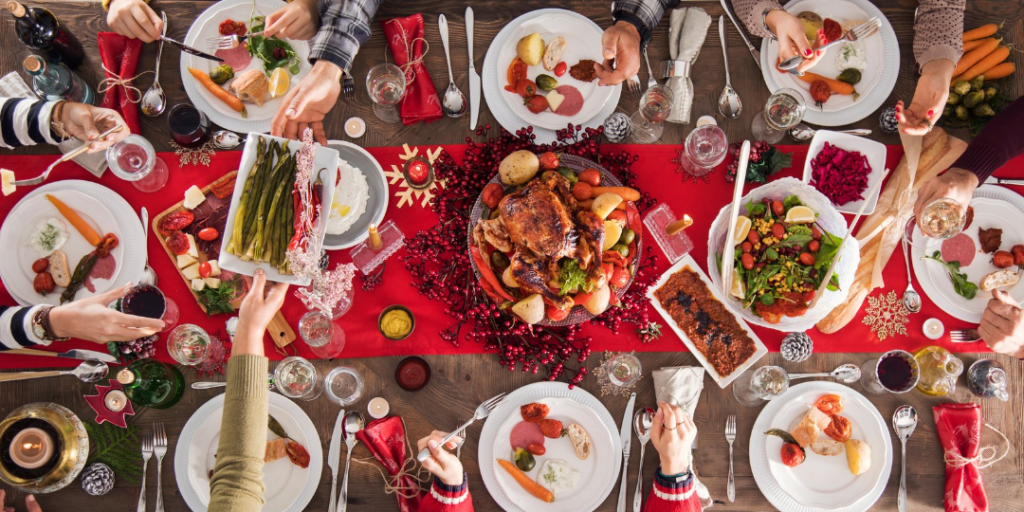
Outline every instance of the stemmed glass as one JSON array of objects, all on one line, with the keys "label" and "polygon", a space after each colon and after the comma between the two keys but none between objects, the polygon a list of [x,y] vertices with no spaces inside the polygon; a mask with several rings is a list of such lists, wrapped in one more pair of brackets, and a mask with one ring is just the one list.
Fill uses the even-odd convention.
[{"label": "stemmed glass", "polygon": [[289,398],[310,401],[319,397],[323,391],[323,384],[314,365],[310,361],[298,356],[291,356],[281,361],[275,369],[274,374],[274,382],[277,389],[280,393]]},{"label": "stemmed glass", "polygon": [[327,359],[336,357],[344,349],[346,342],[345,331],[334,323],[331,317],[318,310],[312,310],[303,315],[299,322],[299,332],[306,344],[317,357]]},{"label": "stemmed glass", "polygon": [[335,403],[344,407],[351,405],[360,399],[363,393],[365,384],[361,374],[354,368],[347,366],[339,366],[330,371],[325,378],[325,386],[327,393],[328,399]]},{"label": "stemmed glass", "polygon": [[936,239],[947,239],[957,235],[962,231],[966,220],[966,209],[956,200],[944,197],[935,200],[926,205],[922,212],[921,221],[918,223],[923,235]]},{"label": "stemmed glass", "polygon": [[395,106],[400,102],[405,93],[407,84],[404,72],[397,65],[390,63],[383,63],[375,66],[367,73],[366,84],[370,97],[374,104],[373,110],[378,119],[387,123],[398,123],[401,119],[398,111]]},{"label": "stemmed glass", "polygon": [[142,192],[151,193],[162,189],[168,179],[169,173],[167,165],[161,158],[157,156],[151,143],[146,139],[138,135],[132,134],[123,140],[109,147],[106,153],[107,163],[112,172],[121,179],[131,182],[135,188]]},{"label": "stemmed glass", "polygon": [[201,364],[209,357],[212,341],[207,332],[199,326],[192,324],[182,324],[172,330],[168,338],[168,351],[174,360],[183,365],[194,366]]},{"label": "stemmed glass", "polygon": [[705,124],[694,129],[687,137],[685,141],[682,162],[683,169],[692,176],[700,177],[709,173],[724,160],[728,146],[728,140],[724,131],[715,124]]},{"label": "stemmed glass", "polygon": [[788,373],[782,368],[777,366],[763,366],[752,372],[745,372],[734,381],[732,387],[734,396],[740,404],[749,407],[755,407],[784,393],[788,390],[790,381]]},{"label": "stemmed glass", "polygon": [[632,129],[631,138],[638,143],[653,143],[660,139],[664,130],[663,121],[669,117],[674,98],[671,89],[660,84],[656,84],[647,89],[641,98],[639,110],[631,116]]},{"label": "stemmed glass", "polygon": [[896,349],[888,351],[877,358],[868,359],[861,367],[863,377],[861,381],[865,391],[874,394],[880,394],[886,392],[897,394],[908,392],[917,386],[920,376],[920,367],[915,357],[908,352]]},{"label": "stemmed glass", "polygon": [[162,332],[168,332],[178,323],[180,311],[175,301],[165,296],[162,291],[153,285],[145,284],[139,284],[130,289],[119,302],[116,308],[125,314],[160,319],[166,324]]},{"label": "stemmed glass", "polygon": [[786,131],[800,123],[803,118],[806,108],[802,94],[790,88],[783,88],[778,90],[770,96],[763,111],[754,116],[751,127],[755,140],[764,140],[771,144],[775,144],[781,141]]}]

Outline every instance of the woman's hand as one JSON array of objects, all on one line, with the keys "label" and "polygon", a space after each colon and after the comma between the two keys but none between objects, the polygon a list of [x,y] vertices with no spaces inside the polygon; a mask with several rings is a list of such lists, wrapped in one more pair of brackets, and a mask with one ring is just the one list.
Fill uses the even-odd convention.
[{"label": "woman's hand", "polygon": [[1013,297],[1007,292],[1000,290],[992,290],[992,298],[989,302],[981,320],[978,330],[986,345],[994,352],[1006,354],[1019,358],[1024,357],[1024,312]]},{"label": "woman's hand", "polygon": [[897,112],[896,116],[901,130],[905,133],[912,135],[925,135],[939,121],[948,98],[950,84],[955,66],[953,62],[946,59],[940,59],[929,62],[922,67],[922,72],[918,82],[912,102],[909,108],[905,108],[903,102],[899,101],[896,106]]},{"label": "woman's hand", "polygon": [[159,39],[163,31],[163,23],[161,17],[156,13],[142,0],[112,0],[107,15],[107,22],[112,31],[127,37],[140,39],[144,42],[149,43]]},{"label": "woman's hand", "polygon": [[824,55],[825,51],[816,49],[828,43],[822,30],[818,30],[818,35],[813,48],[808,42],[803,24],[799,19],[782,9],[771,10],[765,19],[766,26],[777,36],[779,47],[779,63],[799,55],[803,60],[797,68],[801,73],[810,69],[816,65]]},{"label": "woman's hand", "polygon": [[249,290],[242,302],[239,313],[239,321],[232,348],[232,355],[251,354],[263,355],[263,334],[271,321],[283,304],[288,288],[287,284],[275,283],[268,286],[265,272],[261,269],[257,269],[252,278],[245,277]]},{"label": "woman's hand", "polygon": [[624,21],[619,21],[605,31],[602,36],[603,56],[604,60],[602,64],[595,63],[595,71],[601,86],[614,86],[637,74],[640,68],[639,56],[641,40],[637,28],[631,23]]},{"label": "woman's hand", "polygon": [[654,421],[651,430],[651,442],[659,454],[661,463],[661,470],[664,475],[674,475],[683,473],[689,470],[690,466],[691,448],[697,432],[696,427],[689,415],[679,407],[659,401],[659,408],[654,417]]},{"label": "woman's hand", "polygon": [[341,91],[341,80],[343,73],[340,67],[326,60],[317,60],[310,73],[285,95],[278,111],[272,120],[271,135],[298,140],[306,127],[311,128],[315,139],[322,145],[327,146],[327,140],[323,125],[323,119],[336,103]]},{"label": "woman's hand", "polygon": [[[464,471],[460,460],[453,454],[442,447],[439,442],[447,435],[447,433],[434,430],[429,436],[425,437],[417,442],[417,452],[427,448],[432,456],[422,462],[422,467],[440,479],[444,484],[452,486],[461,486],[464,480]],[[456,449],[461,439],[457,436],[451,439],[445,446],[449,449]]]},{"label": "woman's hand", "polygon": [[122,297],[132,287],[130,283],[123,287],[114,289],[102,294],[55,307],[50,313],[50,321],[53,332],[57,337],[68,337],[100,343],[130,341],[160,332],[165,326],[162,320],[124,314],[109,307],[109,304]]},{"label": "woman's hand", "polygon": [[[25,498],[25,505],[28,512],[43,512],[34,495],[28,494]],[[1,489],[0,490],[0,506],[3,510],[3,512],[15,512],[15,508],[12,506],[4,506],[3,504],[6,498],[6,491]]]},{"label": "woman's hand", "polygon": [[951,168],[945,173],[929,180],[922,185],[917,194],[917,199],[914,206],[914,214],[919,225],[922,221],[922,212],[928,204],[938,199],[947,198],[955,200],[965,209],[970,202],[975,189],[980,185],[976,175],[963,169]]},{"label": "woman's hand", "polygon": [[60,124],[58,132],[63,131],[66,135],[74,137],[86,142],[94,141],[101,133],[119,125],[123,128],[107,136],[105,140],[93,142],[87,153],[97,153],[122,140],[130,135],[130,131],[121,116],[116,111],[80,103],[69,102],[64,105],[61,115],[61,119],[57,120]]},{"label": "woman's hand", "polygon": [[293,0],[293,1],[266,17],[266,24],[264,32],[264,36],[296,40],[305,40],[312,39],[318,31],[320,26],[320,20],[316,0]]}]

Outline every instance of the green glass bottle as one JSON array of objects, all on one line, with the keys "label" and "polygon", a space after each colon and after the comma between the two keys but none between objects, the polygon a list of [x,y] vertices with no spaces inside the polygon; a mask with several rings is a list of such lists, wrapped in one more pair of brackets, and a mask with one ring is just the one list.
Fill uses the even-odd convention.
[{"label": "green glass bottle", "polygon": [[162,409],[168,408],[176,404],[182,396],[185,388],[183,375],[176,367],[153,359],[141,359],[133,362],[117,374],[117,379],[123,386],[123,390],[134,405]]}]

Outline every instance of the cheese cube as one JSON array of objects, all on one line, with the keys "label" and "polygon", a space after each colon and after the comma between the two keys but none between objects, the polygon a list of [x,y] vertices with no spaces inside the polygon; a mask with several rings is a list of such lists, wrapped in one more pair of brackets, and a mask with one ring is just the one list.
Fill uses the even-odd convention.
[{"label": "cheese cube", "polygon": [[208,263],[210,264],[211,270],[210,276],[213,277],[219,276],[221,274],[221,270],[217,261],[218,260],[209,260]]},{"label": "cheese cube", "polygon": [[183,254],[181,255],[177,255],[177,268],[181,269],[185,268],[197,263],[197,259],[188,254]]},{"label": "cheese cube", "polygon": [[195,263],[190,266],[181,270],[185,278],[190,280],[201,279],[199,273],[199,264]]},{"label": "cheese cube", "polygon": [[548,92],[546,98],[551,111],[556,112],[563,101],[564,101],[565,97],[554,90]]},{"label": "cheese cube", "polygon": [[197,292],[202,291],[206,286],[206,282],[202,279],[191,279],[191,289]]},{"label": "cheese cube", "polygon": [[193,258],[198,260],[198,252],[196,244],[194,237],[190,234],[186,234],[187,238],[189,242],[189,246],[187,254]]},{"label": "cheese cube", "polygon": [[221,281],[220,279],[209,277],[204,280],[207,286],[210,288],[216,289],[220,287]]},{"label": "cheese cube", "polygon": [[193,185],[185,191],[185,197],[182,206],[190,210],[195,208],[205,201],[205,194],[197,186]]},{"label": "cheese cube", "polygon": [[12,182],[16,180],[13,171],[5,169],[0,169],[0,180],[2,180],[2,192],[4,196],[10,195],[12,193],[16,190],[16,186]]}]

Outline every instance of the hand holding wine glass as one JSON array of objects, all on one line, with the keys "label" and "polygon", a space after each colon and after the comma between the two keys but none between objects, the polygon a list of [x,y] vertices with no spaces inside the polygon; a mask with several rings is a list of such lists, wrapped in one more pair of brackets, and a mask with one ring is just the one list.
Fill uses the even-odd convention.
[{"label": "hand holding wine glass", "polygon": [[109,304],[121,298],[132,286],[128,284],[94,296],[55,307],[50,313],[50,320],[53,332],[58,337],[67,337],[102,343],[113,341],[127,341],[154,334],[165,328],[165,321],[122,313],[109,307]]}]

